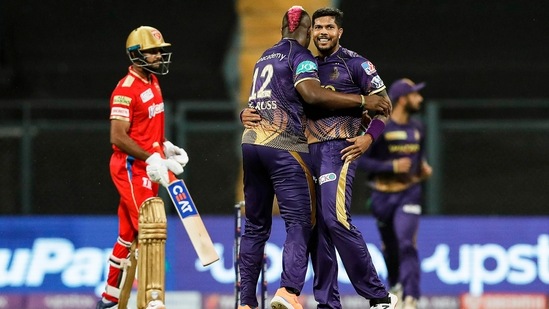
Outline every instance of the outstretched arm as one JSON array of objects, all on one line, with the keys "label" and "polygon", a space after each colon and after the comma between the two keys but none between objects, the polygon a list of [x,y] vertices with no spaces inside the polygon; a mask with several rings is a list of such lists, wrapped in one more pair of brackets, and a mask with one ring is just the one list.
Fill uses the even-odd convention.
[{"label": "outstretched arm", "polygon": [[[364,110],[371,111],[374,116],[373,118],[383,119],[385,121],[389,117],[392,110],[392,103],[385,89],[384,90],[368,95],[364,97],[365,99]],[[380,105],[386,106],[388,103],[388,108],[381,110],[379,108]]]},{"label": "outstretched arm", "polygon": [[319,81],[314,79],[308,79],[300,82],[296,85],[296,89],[307,103],[329,109],[340,109],[361,107],[365,107],[367,102],[372,110],[386,113],[390,113],[391,105],[389,100],[379,96],[368,98],[362,95],[354,94],[346,94],[322,88]]}]

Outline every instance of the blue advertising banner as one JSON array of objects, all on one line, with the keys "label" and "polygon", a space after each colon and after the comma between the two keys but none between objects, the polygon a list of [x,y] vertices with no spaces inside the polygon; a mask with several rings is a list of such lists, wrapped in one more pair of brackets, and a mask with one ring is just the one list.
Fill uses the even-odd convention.
[{"label": "blue advertising banner", "polygon": [[[460,295],[467,293],[474,295],[499,292],[512,293],[547,293],[549,289],[549,217],[426,217],[422,218],[418,240],[422,272],[421,288],[424,295]],[[107,261],[117,235],[117,219],[113,216],[0,216],[0,294],[55,293],[94,293],[98,295],[102,292],[108,267]],[[203,220],[222,260],[206,267],[201,265],[179,219],[175,216],[168,219],[168,236],[166,252],[166,286],[168,291],[197,291],[203,293],[230,294],[234,292],[235,280],[233,253],[235,230],[235,219],[230,216],[204,216]],[[281,271],[281,256],[284,233],[283,221],[278,217],[274,217],[273,233],[266,248],[267,260],[266,278],[269,292],[276,290]],[[380,243],[374,220],[365,216],[357,216],[352,221],[362,232],[381,278],[386,278],[386,271],[380,250]],[[342,295],[355,293],[340,262],[339,284]],[[303,294],[311,294],[312,274],[309,270]]]}]

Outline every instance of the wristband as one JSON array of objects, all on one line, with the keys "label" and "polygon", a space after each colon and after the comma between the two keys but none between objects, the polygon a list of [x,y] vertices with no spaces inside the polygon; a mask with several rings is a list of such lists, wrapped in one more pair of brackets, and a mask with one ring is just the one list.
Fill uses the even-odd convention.
[{"label": "wristband", "polygon": [[383,133],[385,127],[385,123],[383,121],[376,118],[371,121],[365,133],[370,134],[372,137],[374,141]]},{"label": "wristband", "polygon": [[398,173],[399,172],[398,169],[397,160],[392,160],[393,171],[394,173]]},{"label": "wristband", "polygon": [[360,107],[363,108],[364,108],[365,104],[365,99],[363,95],[361,93],[360,95],[361,99],[361,103]]}]

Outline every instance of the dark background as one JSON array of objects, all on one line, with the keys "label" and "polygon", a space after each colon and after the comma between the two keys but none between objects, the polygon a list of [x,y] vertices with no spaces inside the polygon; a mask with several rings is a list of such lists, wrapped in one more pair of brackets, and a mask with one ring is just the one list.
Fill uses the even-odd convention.
[{"label": "dark background", "polygon": [[[173,60],[169,75],[160,78],[165,99],[172,102],[182,100],[230,102],[234,85],[227,85],[223,75],[224,60],[239,26],[234,1],[67,1],[14,1],[0,1],[0,103],[19,100],[44,99],[96,100],[104,100],[104,107],[88,114],[94,119],[107,121],[108,113],[108,98],[117,81],[125,75],[129,64],[124,48],[128,32],[141,25],[150,25],[160,29],[167,42],[173,43]],[[405,76],[417,81],[427,81],[428,85],[422,92],[426,100],[465,99],[548,99],[549,65],[549,1],[421,1],[354,1],[342,0],[339,7],[346,13],[342,45],[365,56],[375,64],[386,84]],[[450,132],[445,135],[443,212],[449,214],[546,214],[549,197],[546,178],[549,168],[543,154],[549,151],[547,131],[521,133],[510,127],[508,132]],[[49,153],[34,158],[35,184],[33,189],[34,213],[114,213],[116,194],[108,176],[108,161],[110,150],[107,130],[87,134],[86,139],[58,132],[46,132],[34,139],[36,153]],[[192,162],[187,171],[192,192],[203,213],[230,213],[235,200],[233,187],[237,177],[239,156],[234,141],[240,132],[228,136],[194,134],[186,146]],[[545,107],[502,111],[498,109],[463,111],[443,110],[443,119],[486,117],[493,119],[546,119],[549,113]],[[7,187],[19,178],[19,140],[3,140],[1,184]],[[17,189],[4,189],[4,200],[0,213],[21,213]],[[364,176],[359,174],[355,183],[356,212],[366,211],[364,205],[367,194],[363,189]],[[19,121],[21,114],[0,106],[2,122]],[[80,110],[55,114],[59,118],[74,119]],[[224,114],[214,116],[226,121],[234,116]]]},{"label": "dark background", "polygon": [[549,1],[470,1],[434,1],[420,0],[416,1],[391,0],[387,1],[341,1],[341,8],[345,14],[344,34],[342,44],[356,49],[374,62],[382,74],[383,79],[388,82],[405,75],[415,80],[426,80],[430,86],[423,91],[426,98],[517,98],[548,97],[549,91],[545,85],[549,76],[549,64],[547,57],[549,50]]},{"label": "dark background", "polygon": [[142,25],[153,26],[161,31],[166,41],[173,44],[173,62],[170,74],[161,80],[165,97],[175,99],[227,99],[227,94],[221,73],[221,64],[233,32],[238,30],[233,1],[161,1],[152,3],[148,1],[96,1],[92,0],[76,1],[24,1],[0,1],[1,22],[0,29],[0,68],[8,78],[3,78],[2,98],[67,98],[74,99],[109,98],[118,80],[124,76],[130,63],[125,53],[125,44],[128,34],[134,29]]},{"label": "dark background", "polygon": [[[170,75],[162,80],[165,96],[180,99],[229,99],[222,74],[222,63],[238,25],[234,1],[161,1],[154,5],[145,1],[23,1],[0,1],[0,61],[2,98],[26,97],[41,98],[107,98],[114,85],[124,74],[128,61],[124,51],[125,40],[132,29],[141,25],[154,25],[173,46],[174,57]],[[547,57],[549,49],[549,1],[540,0],[522,1],[439,1],[415,0],[357,1],[341,0],[340,7],[345,13],[343,45],[364,55],[376,64],[382,76],[387,82],[406,75],[418,80],[427,80],[430,86],[424,93],[431,98],[458,98],[547,97],[548,91],[546,86],[549,68]]]}]

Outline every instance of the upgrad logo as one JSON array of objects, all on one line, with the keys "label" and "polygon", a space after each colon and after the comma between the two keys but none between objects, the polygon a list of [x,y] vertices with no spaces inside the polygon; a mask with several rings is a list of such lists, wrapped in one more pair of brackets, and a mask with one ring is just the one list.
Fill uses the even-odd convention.
[{"label": "upgrad logo", "polygon": [[[468,284],[470,293],[477,295],[483,293],[485,285],[495,285],[505,282],[515,285],[527,285],[538,279],[544,284],[549,284],[549,235],[540,234],[536,244],[517,243],[506,249],[500,245],[492,243],[484,244],[462,244],[459,248],[459,252],[451,252],[449,244],[438,244],[431,255],[420,262],[424,273],[434,272],[442,283],[449,285]],[[17,288],[34,288],[43,286],[46,276],[50,278],[55,277],[66,289],[88,287],[93,288],[98,294],[104,287],[104,282],[108,268],[107,260],[111,250],[92,247],[75,248],[73,243],[67,238],[36,238],[31,248],[0,248],[0,288],[8,287]],[[205,268],[201,266],[200,260],[196,259],[195,264],[196,271],[209,271],[213,279],[221,284],[234,284],[234,272],[231,263],[215,263]],[[268,282],[278,281],[281,270],[281,247],[268,242],[266,252],[269,261],[266,276]],[[369,244],[369,249],[380,276],[385,277],[386,273],[381,254],[377,247]],[[216,249],[224,258],[231,259],[232,244],[224,245],[216,242]],[[339,284],[350,284],[340,260]],[[458,262],[451,265],[451,256]],[[309,269],[307,280],[311,279],[311,270]],[[223,265],[231,265],[228,269]]]}]

